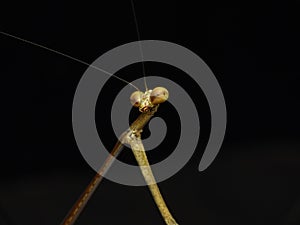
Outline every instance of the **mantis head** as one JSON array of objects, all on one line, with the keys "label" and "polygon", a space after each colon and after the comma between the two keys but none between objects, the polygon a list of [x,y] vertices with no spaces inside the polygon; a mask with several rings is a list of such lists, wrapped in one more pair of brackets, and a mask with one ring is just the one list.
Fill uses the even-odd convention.
[{"label": "mantis head", "polygon": [[146,92],[136,91],[130,96],[130,99],[131,103],[134,107],[138,107],[140,112],[147,112],[153,107],[164,102],[168,99],[169,95],[169,93],[167,89],[163,87],[157,87],[152,90],[147,90]]}]

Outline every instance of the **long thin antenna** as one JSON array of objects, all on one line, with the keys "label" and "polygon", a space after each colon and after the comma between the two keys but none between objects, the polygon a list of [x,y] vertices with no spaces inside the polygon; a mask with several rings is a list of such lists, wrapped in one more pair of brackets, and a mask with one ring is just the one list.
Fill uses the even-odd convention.
[{"label": "long thin antenna", "polygon": [[90,64],[77,58],[71,56],[61,52],[45,46],[35,43],[30,41],[13,35],[2,31],[0,31],[0,33],[6,36],[19,40],[24,42],[41,48],[52,52],[65,57],[71,59],[80,63],[88,66],[92,68],[102,72],[106,74],[124,82],[130,85],[134,88],[139,91],[139,90],[136,86],[129,82],[111,73],[100,68]]},{"label": "long thin antenna", "polygon": [[131,0],[131,4],[134,18],[135,24],[137,35],[139,46],[139,48],[141,56],[143,72],[144,79],[144,83],[146,91],[148,90],[146,79],[145,67],[144,62],[144,57],[142,48],[140,35],[139,28],[137,20],[137,16],[136,16],[134,4],[133,0]]}]

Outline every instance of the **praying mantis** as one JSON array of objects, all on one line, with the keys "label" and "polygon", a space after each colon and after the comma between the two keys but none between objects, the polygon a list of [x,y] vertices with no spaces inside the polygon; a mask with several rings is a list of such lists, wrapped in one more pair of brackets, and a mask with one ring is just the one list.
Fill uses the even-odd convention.
[{"label": "praying mantis", "polygon": [[[169,95],[168,90],[160,86],[151,90],[147,88],[145,79],[145,86],[146,90],[144,93],[138,90],[131,95],[130,100],[133,106],[138,107],[141,114],[132,124],[128,130],[123,133],[111,153],[112,157],[108,158],[103,166],[86,189],[80,198],[75,204],[65,219],[61,224],[64,225],[70,225],[75,223],[77,218],[82,210],[102,179],[103,172],[105,173],[113,159],[122,148],[123,143],[129,144],[140,167],[143,175],[161,214],[167,225],[176,225],[177,223],[169,211],[156,183],[155,179],[145,153],[144,147],[141,140],[141,134],[143,128],[151,118],[157,110],[159,105],[167,100]],[[83,61],[50,48],[1,31],[1,34],[36,46],[63,56],[91,67],[93,66]],[[138,39],[140,39],[133,1],[131,1],[135,21],[138,35]],[[123,79],[118,77],[113,74],[108,74],[136,88],[135,86]],[[143,59],[142,45],[140,47],[142,61]],[[94,67],[96,69],[100,70],[102,69]],[[143,69],[145,69],[143,64]],[[145,77],[145,71],[144,72]]]},{"label": "praying mantis", "polygon": [[[200,128],[195,106],[186,93],[180,91],[178,88],[174,91],[168,85],[173,82],[173,79],[169,79],[167,84],[152,85],[153,90],[147,88],[144,61],[155,62],[160,62],[178,67],[182,71],[188,73],[192,72],[194,78],[197,84],[203,84],[205,88],[203,93],[207,93],[208,103],[211,108],[212,105],[212,128],[208,143],[209,148],[204,152],[203,159],[199,165],[199,170],[204,170],[212,161],[216,155],[223,139],[224,129],[226,122],[223,113],[225,109],[221,91],[215,79],[207,66],[193,53],[187,49],[177,44],[171,44],[163,41],[158,45],[148,47],[153,40],[133,42],[139,43],[140,59],[138,56],[137,48],[130,50],[128,55],[123,58],[130,59],[133,54],[137,60],[126,65],[141,61],[143,66],[145,92],[141,92],[134,84],[121,77],[117,76],[118,71],[110,72],[112,68],[102,69],[101,64],[97,66],[88,63],[82,60],[53,49],[2,31],[0,31],[1,36],[6,36],[33,45],[77,62],[86,66],[94,71],[100,71],[101,75],[115,78],[137,90],[131,97],[131,102],[134,106],[138,106],[142,114],[119,139],[115,147],[111,153],[112,157],[107,159],[102,168],[98,172],[98,168],[101,164],[97,164],[97,174],[85,191],[71,210],[62,224],[73,224],[103,177],[103,173],[107,170],[123,144],[129,144],[131,147],[140,167],[142,168],[142,173],[145,177],[151,192],[165,221],[168,225],[177,224],[174,219],[161,196],[143,151],[143,145],[140,139],[142,129],[156,111],[159,104],[167,100],[168,92],[166,89],[159,87],[156,90],[155,86],[164,86],[171,90],[170,94],[176,101],[172,102],[171,97],[169,102],[175,106],[181,121],[184,117],[177,110],[180,108],[185,112],[185,121],[181,123],[180,129],[173,129],[177,131],[181,134],[186,134],[183,142],[179,139],[182,152],[177,147],[175,151],[177,157],[168,157],[174,159],[180,159],[173,164],[177,169],[168,169],[160,173],[161,170],[155,170],[156,180],[161,181],[160,174],[165,174],[171,171],[176,173],[185,165],[192,155],[198,140]],[[167,62],[150,58],[149,60],[149,49],[155,52],[158,58],[163,57]],[[117,65],[116,60],[123,56],[120,52],[108,61]],[[133,2],[131,2],[139,41],[140,39]],[[192,103],[185,108],[186,104],[181,104],[188,102]],[[177,101],[183,96],[185,96],[184,100]],[[143,46],[146,54],[144,59],[143,50]],[[97,90],[102,89],[95,85]],[[103,103],[101,108],[106,108]],[[178,76],[173,74],[176,80]],[[190,88],[195,91],[198,88]],[[156,165],[152,165],[154,171]],[[181,77],[179,76],[179,82],[181,82]],[[166,44],[169,46],[166,51]],[[124,68],[123,64],[119,69]],[[88,130],[80,129],[84,132]],[[159,102],[157,99],[163,99]],[[202,72],[201,76],[197,76]]]},{"label": "praying mantis", "polygon": [[[132,84],[112,74],[111,75],[129,84],[137,89],[130,97],[131,104],[135,107],[138,107],[141,114],[132,124],[129,129],[122,134],[111,153],[110,157],[108,157],[104,164],[95,176],[91,182],[65,218],[61,224],[62,225],[71,225],[75,223],[77,218],[103,178],[103,174],[106,172],[113,161],[114,157],[119,153],[125,143],[130,145],[137,161],[141,169],[141,171],[149,188],[155,202],[164,220],[167,225],[176,225],[177,223],[171,214],[163,198],[157,185],[146,155],[144,147],[141,140],[141,134],[143,128],[151,118],[157,110],[159,105],[167,100],[169,96],[168,90],[162,87],[157,87],[152,90],[146,88],[146,92],[142,92]],[[39,47],[67,57],[84,64],[88,64],[80,60],[60,52],[32,42],[7,33],[1,31],[0,33],[2,34]],[[93,67],[96,69],[101,70],[99,67]]]},{"label": "praying mantis", "polygon": [[157,87],[152,90],[148,90],[144,93],[140,91],[136,91],[131,95],[130,100],[134,107],[138,107],[140,112],[142,113],[132,124],[129,129],[122,134],[112,151],[110,157],[108,157],[104,164],[93,179],[72,208],[64,220],[60,225],[72,225],[75,221],[91,196],[101,181],[104,174],[112,162],[114,156],[118,154],[121,149],[123,144],[126,143],[130,145],[144,177],[159,210],[163,218],[167,225],[175,225],[177,224],[166,205],[157,185],[147,158],[144,147],[141,140],[141,133],[143,128],[157,110],[159,105],[167,100],[169,96],[168,90],[162,87]]}]

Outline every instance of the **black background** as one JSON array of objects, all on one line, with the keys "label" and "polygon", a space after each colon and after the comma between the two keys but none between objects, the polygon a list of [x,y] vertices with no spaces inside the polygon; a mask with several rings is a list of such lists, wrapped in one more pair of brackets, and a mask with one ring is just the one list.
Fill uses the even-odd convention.
[{"label": "black background", "polygon": [[[200,115],[201,129],[200,143],[192,159],[179,173],[159,185],[172,212],[180,224],[230,225],[239,224],[300,224],[300,209],[299,176],[300,169],[299,136],[299,38],[299,2],[275,1],[266,5],[258,4],[231,5],[225,4],[208,5],[201,3],[166,1],[139,1],[135,4],[141,39],[159,39],[177,43],[188,48],[200,56],[216,75],[224,94],[228,112],[228,122],[226,136],[221,150],[214,162],[208,169],[200,173],[197,168],[202,155],[209,132],[209,110],[204,96],[199,87],[186,79],[178,79],[180,72],[170,66],[146,63],[146,74],[173,74],[173,78],[188,91],[194,100]],[[82,158],[73,136],[71,116],[73,96],[77,85],[87,66],[48,51],[0,34],[2,114],[1,126],[2,130],[0,168],[1,173],[0,194],[0,224],[16,225],[39,224],[59,224],[75,200],[95,173]],[[138,40],[130,1],[116,1],[92,3],[83,2],[41,1],[34,3],[24,1],[1,5],[0,30],[60,51],[90,63],[107,51],[122,44]],[[105,180],[92,198],[77,224],[164,224],[162,219],[146,187],[128,187]],[[98,99],[96,120],[99,130],[109,128],[101,123],[101,119],[111,117],[100,109],[114,98],[107,90]],[[118,74],[129,81],[141,72],[141,64],[122,69]],[[150,157],[151,162],[159,161],[171,153],[172,148],[160,147]],[[160,107],[159,116],[171,118],[175,111],[167,104]],[[178,135],[177,128],[168,131],[167,147]],[[109,147],[117,137],[99,132]],[[123,161],[134,163],[131,153],[126,149],[121,156]],[[110,81],[114,88],[124,85],[112,77]]]}]

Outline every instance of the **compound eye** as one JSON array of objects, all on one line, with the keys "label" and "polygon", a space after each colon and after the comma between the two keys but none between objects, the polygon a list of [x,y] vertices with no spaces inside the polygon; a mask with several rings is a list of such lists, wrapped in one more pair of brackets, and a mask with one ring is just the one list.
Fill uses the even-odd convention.
[{"label": "compound eye", "polygon": [[143,97],[143,92],[139,91],[135,91],[135,92],[131,94],[130,99],[131,104],[135,107],[139,107],[141,103],[142,95]]},{"label": "compound eye", "polygon": [[160,104],[164,102],[168,99],[169,95],[169,93],[167,89],[163,87],[157,87],[153,89],[150,95],[150,100],[152,104],[157,105],[155,104]]}]

